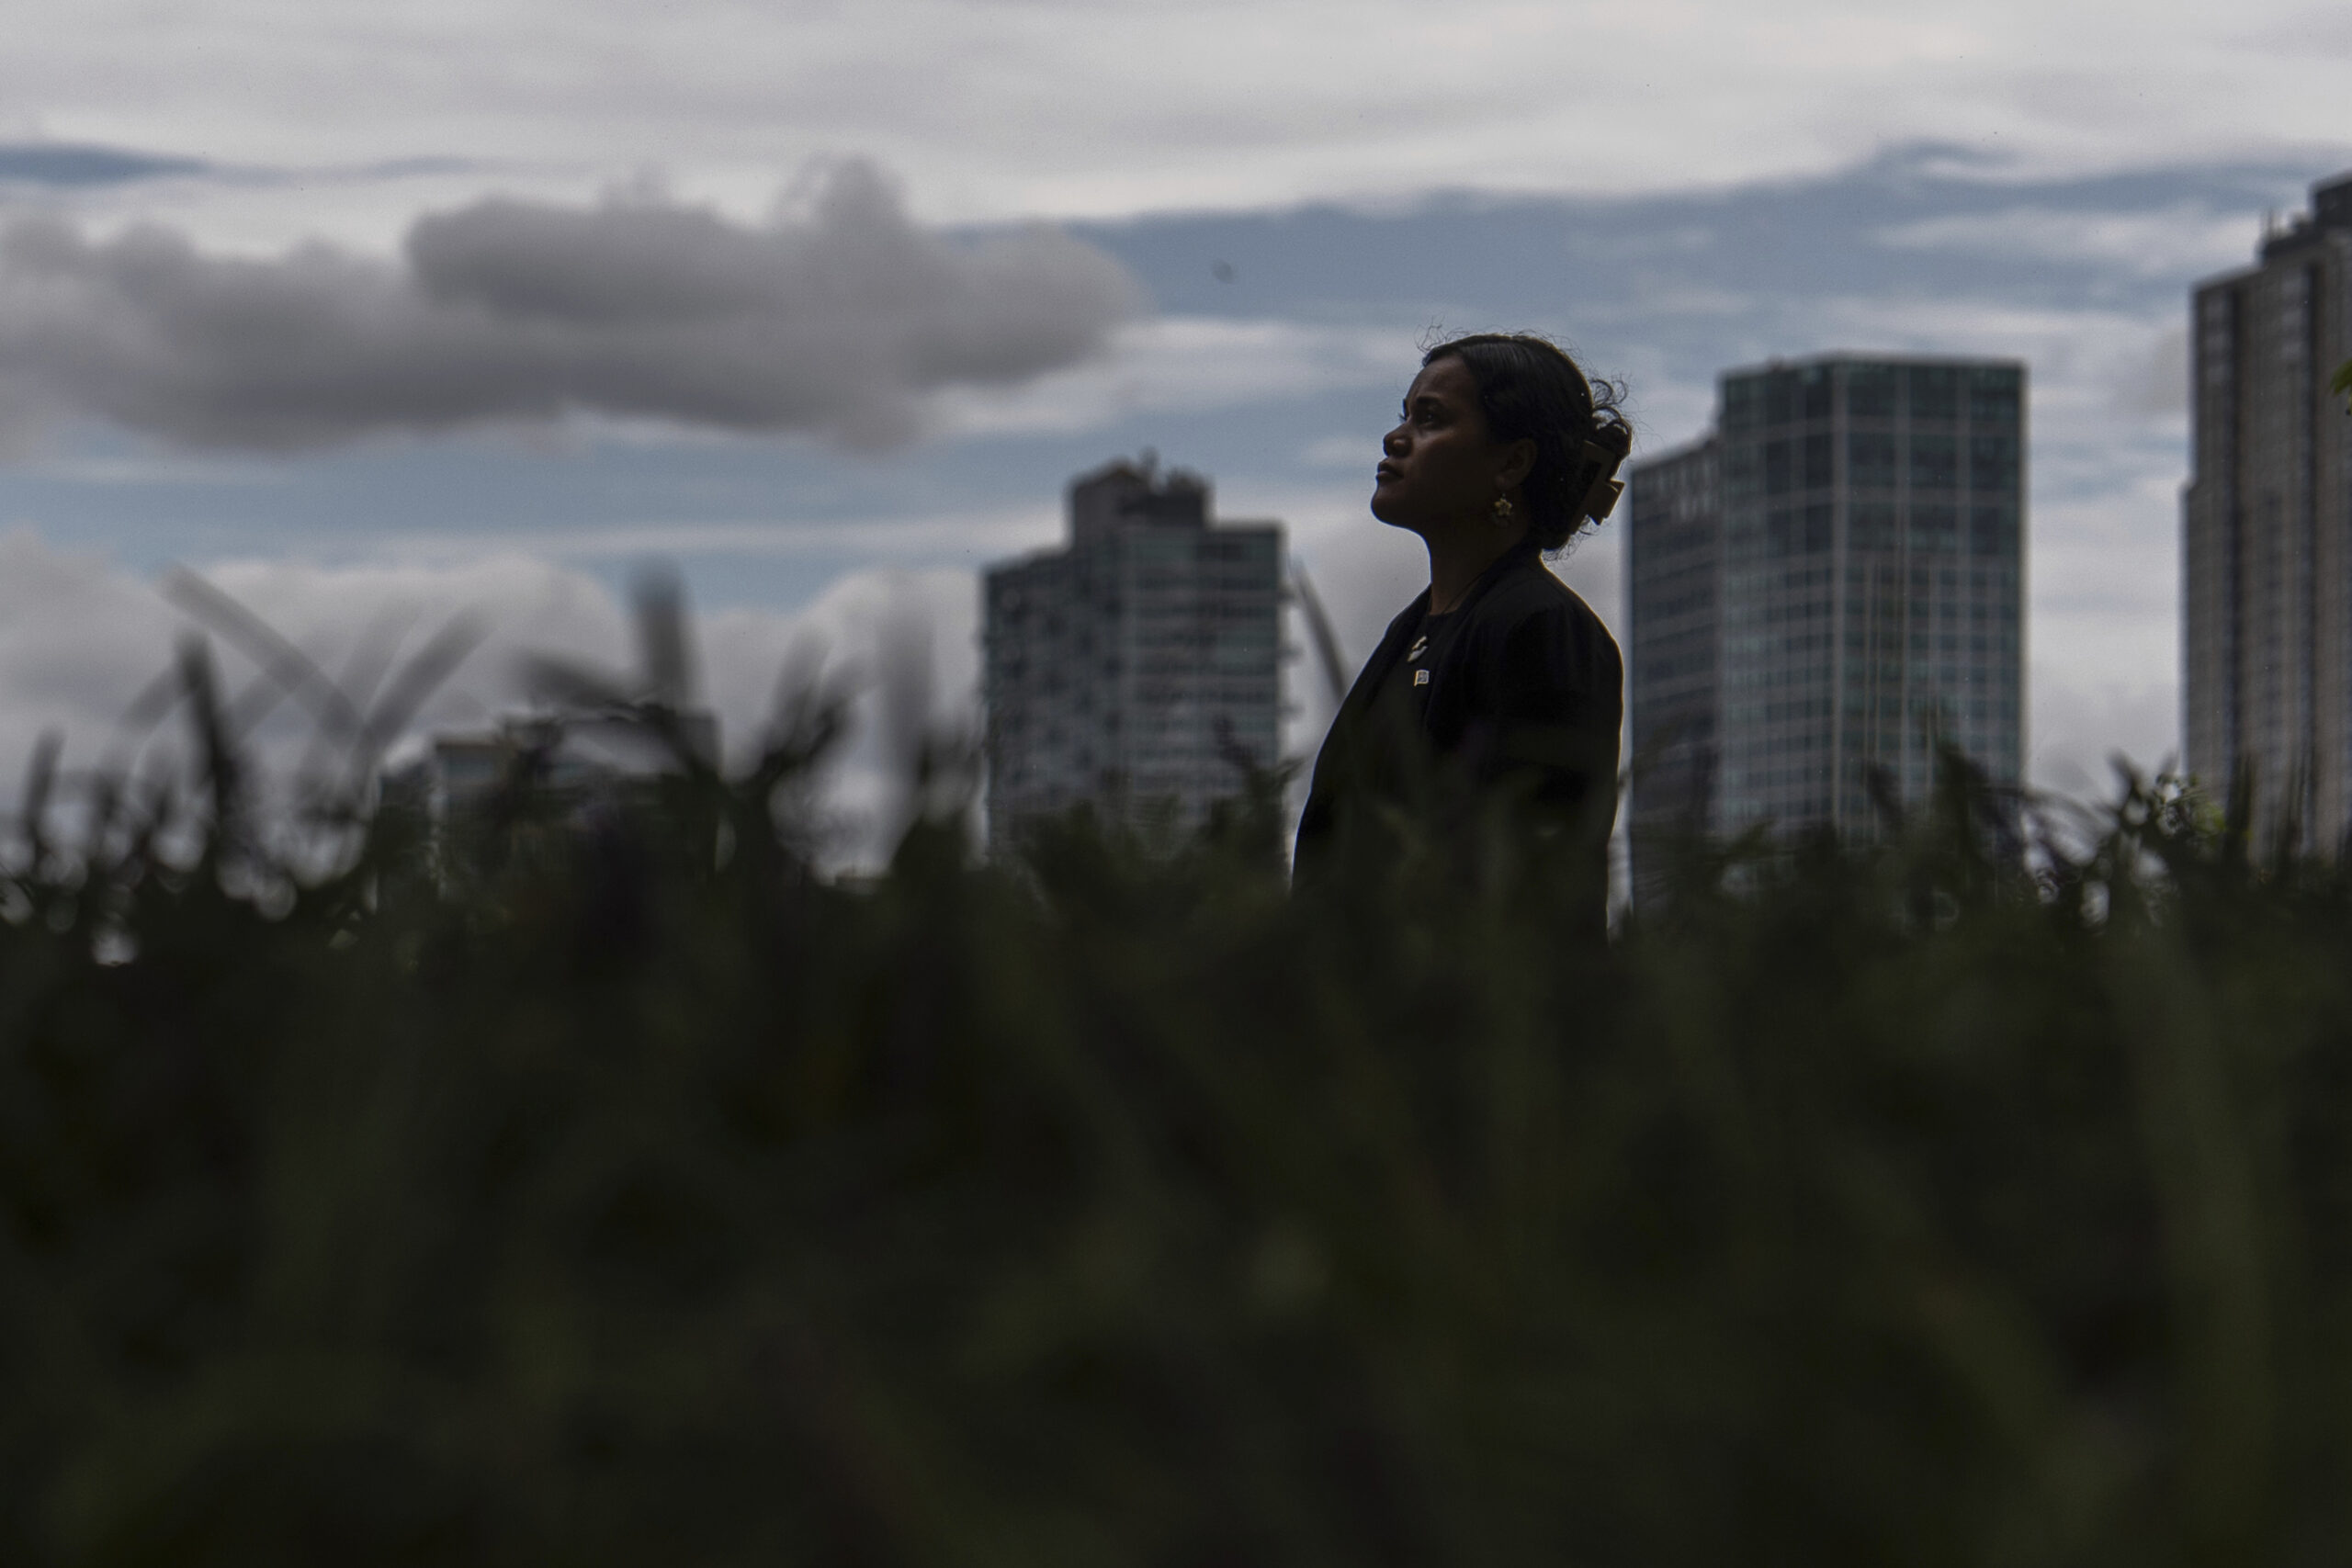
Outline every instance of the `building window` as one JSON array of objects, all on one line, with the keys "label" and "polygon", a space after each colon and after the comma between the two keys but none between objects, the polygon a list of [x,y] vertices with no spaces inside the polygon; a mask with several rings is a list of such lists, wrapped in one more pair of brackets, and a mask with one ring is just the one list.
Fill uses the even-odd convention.
[{"label": "building window", "polygon": [[1971,510],[1969,547],[1973,555],[1980,557],[1997,557],[2008,554],[2016,548],[2017,526],[2014,512],[2006,505],[1976,505]]},{"label": "building window", "polygon": [[1910,412],[1914,420],[1947,421],[1956,419],[1959,412],[1959,370],[1951,367],[1913,366],[1909,368]]},{"label": "building window", "polygon": [[1826,489],[1834,483],[1832,437],[1826,433],[1804,436],[1803,446],[1803,484],[1806,490]]},{"label": "building window", "polygon": [[1955,507],[1942,504],[1918,504],[1914,506],[1912,515],[1911,542],[1915,552],[1947,553],[1957,549],[1957,515]]},{"label": "building window", "polygon": [[1958,451],[1956,439],[1951,435],[1915,434],[1911,438],[1910,480],[1913,488],[1918,490],[1952,490],[1958,485]]},{"label": "building window", "polygon": [[1896,482],[1897,451],[1895,437],[1888,434],[1856,432],[1849,436],[1849,483],[1857,488],[1892,489]]},{"label": "building window", "polygon": [[2021,376],[2015,368],[1979,367],[1969,372],[1969,412],[1971,422],[1978,425],[1995,424],[2014,425],[2018,423],[2020,411]]},{"label": "building window", "polygon": [[1898,374],[1894,367],[1864,366],[1849,368],[1847,379],[1847,403],[1849,417],[1858,419],[1891,419],[1896,414]]},{"label": "building window", "polygon": [[1975,434],[1969,439],[1970,484],[1977,492],[2014,491],[2018,475],[2018,454],[2016,437],[2005,434]]}]

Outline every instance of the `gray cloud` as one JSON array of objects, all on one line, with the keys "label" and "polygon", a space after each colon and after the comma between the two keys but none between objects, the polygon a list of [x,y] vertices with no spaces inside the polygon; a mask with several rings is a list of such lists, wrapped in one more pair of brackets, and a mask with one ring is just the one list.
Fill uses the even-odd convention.
[{"label": "gray cloud", "polygon": [[2120,367],[2111,383],[2117,408],[2128,413],[2178,418],[2187,415],[2190,365],[2187,329],[2177,323],[2164,330],[2143,355]]},{"label": "gray cloud", "polygon": [[200,175],[212,169],[204,160],[85,144],[35,141],[29,142],[0,142],[0,184],[66,188],[115,185],[152,179]]},{"label": "gray cloud", "polygon": [[652,197],[616,199],[590,209],[496,198],[417,220],[398,264],[312,244],[267,261],[205,255],[180,233],[150,224],[96,242],[55,218],[20,218],[0,231],[0,431],[18,438],[46,421],[88,414],[190,446],[270,450],[312,448],[371,435],[549,421],[574,411],[744,432],[813,432],[861,447],[892,445],[918,433],[925,394],[954,387],[1005,387],[1087,359],[1140,307],[1141,290],[1119,263],[1093,246],[1042,226],[962,243],[916,227],[891,186],[871,164],[843,161],[822,172],[803,211],[758,227]]},{"label": "gray cloud", "polygon": [[301,147],[311,157],[361,164],[421,149],[496,149],[520,164],[612,171],[659,156],[695,179],[733,178],[783,147],[871,146],[910,174],[930,209],[977,220],[1033,211],[1107,214],[1396,195],[1432,185],[1626,192],[1786,179],[1925,136],[1989,147],[2018,175],[2343,144],[2341,0],[2021,6],[1981,0],[1917,9],[1802,0],[1764,6],[1712,0],[1666,6],[1538,6],[1487,0],[1452,6],[1442,27],[1411,0],[1295,0],[1281,6],[938,0],[752,6],[738,0],[526,0],[379,8],[254,0],[175,6],[16,0],[0,74],[0,101],[38,125],[106,127],[251,164]]}]

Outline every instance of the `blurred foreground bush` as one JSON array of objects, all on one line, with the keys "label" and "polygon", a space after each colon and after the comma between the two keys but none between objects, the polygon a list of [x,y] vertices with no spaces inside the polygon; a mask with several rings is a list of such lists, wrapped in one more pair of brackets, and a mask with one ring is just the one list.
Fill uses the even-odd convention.
[{"label": "blurred foreground bush", "polygon": [[13,1564],[2321,1563],[2352,1552],[2352,885],[2325,868],[2259,857],[2173,792],[2134,790],[2093,850],[2024,872],[1966,791],[1878,848],[1748,860],[1692,847],[1665,912],[1631,919],[1606,951],[1574,941],[1584,905],[1533,844],[1493,835],[1454,871],[1400,841],[1307,898],[1288,897],[1265,800],[1170,854],[1071,821],[1038,835],[1020,868],[978,864],[947,820],[919,821],[883,876],[847,886],[813,875],[779,805],[814,749],[804,736],[747,780],[685,773],[588,804],[516,780],[447,833],[388,810],[347,870],[306,881],[281,874],[243,829],[225,754],[175,856],[117,799],[72,848],[20,838],[0,899],[0,1561]]}]

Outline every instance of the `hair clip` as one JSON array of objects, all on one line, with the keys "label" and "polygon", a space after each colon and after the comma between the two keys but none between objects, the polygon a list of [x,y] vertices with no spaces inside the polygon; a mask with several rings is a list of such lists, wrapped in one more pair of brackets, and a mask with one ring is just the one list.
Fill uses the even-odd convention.
[{"label": "hair clip", "polygon": [[1597,523],[1605,519],[1612,511],[1624,489],[1623,481],[1604,478],[1597,480],[1586,495],[1583,514]]}]

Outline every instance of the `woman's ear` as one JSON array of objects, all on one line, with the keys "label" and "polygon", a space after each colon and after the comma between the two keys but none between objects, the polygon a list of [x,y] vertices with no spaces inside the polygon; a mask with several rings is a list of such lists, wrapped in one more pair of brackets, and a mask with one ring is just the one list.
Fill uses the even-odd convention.
[{"label": "woman's ear", "polygon": [[1510,443],[1505,449],[1502,461],[1497,472],[1498,488],[1506,491],[1515,489],[1521,485],[1532,471],[1537,454],[1536,445],[1532,439],[1523,437]]}]

